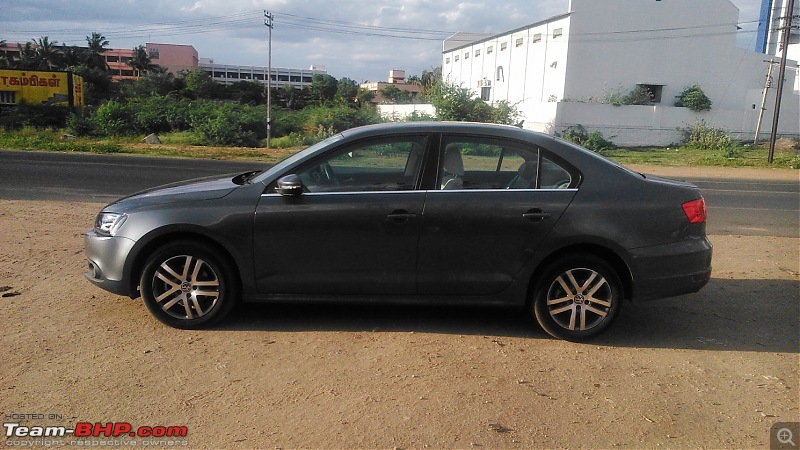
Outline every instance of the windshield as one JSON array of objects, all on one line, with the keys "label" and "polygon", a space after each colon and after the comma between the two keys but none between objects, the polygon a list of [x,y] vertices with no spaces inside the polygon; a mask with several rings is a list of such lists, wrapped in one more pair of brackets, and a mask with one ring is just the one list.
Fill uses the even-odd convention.
[{"label": "windshield", "polygon": [[306,156],[319,150],[342,139],[343,135],[339,133],[323,140],[286,158],[267,170],[259,174],[257,178],[253,181],[257,182],[261,182],[272,175],[281,172]]}]

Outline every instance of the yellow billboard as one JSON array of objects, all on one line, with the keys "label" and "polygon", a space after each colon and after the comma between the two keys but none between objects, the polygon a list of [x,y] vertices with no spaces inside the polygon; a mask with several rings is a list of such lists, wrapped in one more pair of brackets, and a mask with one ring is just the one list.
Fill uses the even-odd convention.
[{"label": "yellow billboard", "polygon": [[78,106],[84,106],[83,91],[83,81],[81,77],[68,72],[35,71],[25,70],[0,70],[0,104],[17,104],[23,101],[30,104],[40,104]]}]

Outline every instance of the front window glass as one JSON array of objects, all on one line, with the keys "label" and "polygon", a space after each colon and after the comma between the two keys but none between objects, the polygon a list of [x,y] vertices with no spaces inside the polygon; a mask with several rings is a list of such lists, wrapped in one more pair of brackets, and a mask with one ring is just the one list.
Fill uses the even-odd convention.
[{"label": "front window glass", "polygon": [[422,161],[426,143],[425,136],[402,136],[368,141],[343,147],[303,168],[297,173],[301,180],[305,191],[310,193],[321,192],[401,191],[414,189]]}]

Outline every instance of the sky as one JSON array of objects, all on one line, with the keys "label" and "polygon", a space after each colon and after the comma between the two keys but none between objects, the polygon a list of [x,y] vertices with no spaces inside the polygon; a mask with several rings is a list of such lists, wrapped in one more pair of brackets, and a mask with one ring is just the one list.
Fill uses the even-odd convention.
[{"label": "sky", "polygon": [[[386,80],[390,69],[404,69],[407,75],[416,75],[441,65],[442,41],[456,31],[498,34],[567,12],[569,0],[507,0],[501,1],[445,0],[90,0],[0,0],[0,40],[11,42],[28,42],[43,36],[67,45],[86,45],[85,37],[96,31],[102,34],[109,40],[111,48],[133,48],[146,42],[194,45],[201,58],[210,58],[219,64],[267,66],[268,28],[264,24],[264,9],[274,14],[272,36],[272,67],[308,68],[312,65],[324,65],[329,74],[337,78],[347,77],[359,82]],[[740,9],[738,46],[753,49],[761,0],[731,0]]]}]

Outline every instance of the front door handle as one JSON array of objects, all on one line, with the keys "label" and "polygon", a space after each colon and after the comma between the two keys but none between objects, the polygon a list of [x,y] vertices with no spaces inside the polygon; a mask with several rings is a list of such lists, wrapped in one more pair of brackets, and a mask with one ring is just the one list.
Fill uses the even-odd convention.
[{"label": "front door handle", "polygon": [[386,216],[386,221],[398,224],[402,224],[407,222],[415,218],[416,218],[416,214],[410,213],[404,210],[397,210]]},{"label": "front door handle", "polygon": [[550,218],[552,215],[551,213],[542,211],[541,209],[536,208],[528,211],[521,216],[528,221],[535,222],[540,222],[546,218]]}]

